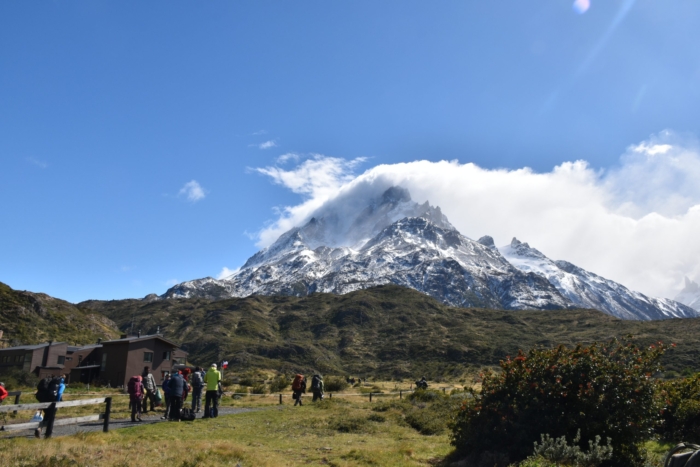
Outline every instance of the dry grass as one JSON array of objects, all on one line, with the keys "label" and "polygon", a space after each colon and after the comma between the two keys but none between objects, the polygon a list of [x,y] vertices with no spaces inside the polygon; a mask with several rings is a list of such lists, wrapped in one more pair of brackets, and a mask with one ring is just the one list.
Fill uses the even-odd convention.
[{"label": "dry grass", "polygon": [[271,405],[258,411],[189,423],[163,423],[114,431],[109,433],[84,433],[48,440],[32,440],[22,439],[0,440],[0,465],[27,466],[125,466],[146,458],[148,465],[197,466],[239,465],[244,466],[289,466],[310,464],[340,466],[368,465],[389,466],[410,466],[427,465],[445,456],[450,450],[448,436],[424,436],[411,428],[398,417],[379,417],[372,410],[374,404],[336,399],[317,404],[306,403],[303,407]]}]

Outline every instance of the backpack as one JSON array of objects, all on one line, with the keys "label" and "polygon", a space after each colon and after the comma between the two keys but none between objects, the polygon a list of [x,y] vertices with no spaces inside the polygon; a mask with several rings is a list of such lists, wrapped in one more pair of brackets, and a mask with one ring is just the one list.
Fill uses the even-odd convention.
[{"label": "backpack", "polygon": [[[37,392],[35,396],[39,402],[51,402],[55,400],[55,397],[52,401],[51,394],[49,390],[49,386],[51,385],[53,378],[49,376],[44,378],[40,380],[37,386]],[[57,387],[56,389],[56,395],[57,393]]]},{"label": "backpack", "polygon": [[[700,465],[700,446],[688,443],[680,443],[668,452],[665,459],[664,467],[696,467]],[[681,452],[682,451],[689,451],[687,452]]]},{"label": "backpack", "polygon": [[303,375],[297,374],[294,379],[292,384],[292,388],[294,391],[298,391],[302,390]]},{"label": "backpack", "polygon": [[134,376],[130,378],[130,379],[127,386],[127,390],[130,395],[137,398],[141,396],[142,394],[141,390],[141,386],[137,376]]},{"label": "backpack", "polygon": [[319,390],[320,388],[320,378],[316,376],[315,375],[312,379],[312,381],[311,386],[312,390]]},{"label": "backpack", "polygon": [[184,421],[191,421],[195,420],[196,417],[194,412],[189,408],[182,408],[181,411],[180,415],[180,419]]},{"label": "backpack", "polygon": [[195,388],[201,388],[203,385],[203,380],[202,376],[200,372],[195,371],[192,375],[192,386]]}]

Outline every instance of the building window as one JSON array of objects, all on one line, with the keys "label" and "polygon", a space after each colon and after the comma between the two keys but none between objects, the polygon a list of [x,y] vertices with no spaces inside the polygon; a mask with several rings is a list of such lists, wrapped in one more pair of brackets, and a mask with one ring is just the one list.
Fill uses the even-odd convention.
[{"label": "building window", "polygon": [[17,363],[23,363],[24,361],[24,355],[18,355],[14,357],[14,362]]},{"label": "building window", "polygon": [[102,356],[101,371],[105,371],[106,367],[107,358],[107,354],[103,354]]},{"label": "building window", "polygon": [[60,365],[65,364],[65,356],[58,356],[57,363]]},{"label": "building window", "polygon": [[78,365],[80,365],[82,361],[83,357],[84,356],[80,355],[78,357]]},{"label": "building window", "polygon": [[8,361],[8,356],[2,356],[1,361],[3,363],[7,363]]},{"label": "building window", "polygon": [[147,363],[151,363],[153,360],[153,352],[144,352],[144,362]]},{"label": "building window", "polygon": [[163,360],[165,361],[169,361],[171,358],[171,353],[170,351],[167,351],[163,352]]}]

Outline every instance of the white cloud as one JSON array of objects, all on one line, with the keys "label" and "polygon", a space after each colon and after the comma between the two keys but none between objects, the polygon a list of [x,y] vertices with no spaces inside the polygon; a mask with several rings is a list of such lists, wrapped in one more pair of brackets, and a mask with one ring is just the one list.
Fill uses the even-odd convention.
[{"label": "white cloud", "polygon": [[206,197],[206,192],[196,180],[191,181],[186,183],[179,191],[178,196],[185,196],[189,202],[194,203],[203,199]]},{"label": "white cloud", "polygon": [[270,140],[260,143],[249,144],[248,146],[251,147],[256,147],[259,149],[264,150],[273,148],[278,146],[277,145],[276,140]]},{"label": "white cloud", "polygon": [[48,164],[46,162],[36,159],[32,157],[28,157],[27,159],[26,157],[27,162],[41,169],[45,169],[48,168]]},{"label": "white cloud", "polygon": [[229,277],[239,271],[240,268],[232,269],[227,268],[229,267],[223,267],[219,274],[217,275],[217,279],[220,280],[225,279]]},{"label": "white cloud", "polygon": [[392,185],[408,188],[414,200],[440,206],[454,226],[471,239],[491,234],[499,245],[508,244],[513,236],[529,243],[553,259],[563,259],[647,294],[672,298],[679,289],[685,276],[700,278],[700,243],[697,239],[700,223],[700,153],[696,142],[665,131],[638,145],[631,146],[621,158],[618,166],[603,171],[592,169],[586,161],[565,162],[545,173],[537,173],[528,168],[491,170],[456,161],[422,161],[376,166],[356,177],[353,172],[362,159],[350,161],[317,155],[290,170],[268,167],[256,170],[303,197],[299,204],[282,208],[278,219],[259,233],[259,246],[269,245],[283,232],[306,221],[320,209],[362,209],[369,199]]},{"label": "white cloud", "polygon": [[280,234],[308,219],[313,212],[338,193],[342,186],[352,181],[354,177],[353,172],[356,167],[367,159],[357,158],[349,161],[341,158],[327,157],[315,153],[295,168],[290,170],[285,170],[276,166],[252,169],[258,172],[271,177],[275,183],[282,185],[303,196],[306,200],[299,205],[280,208],[278,221],[261,231],[259,245],[268,245],[275,241]]},{"label": "white cloud", "polygon": [[280,164],[284,164],[290,161],[298,162],[300,158],[299,154],[293,153],[287,153],[280,156],[276,159],[276,163]]},{"label": "white cloud", "polygon": [[268,133],[267,131],[263,129],[264,130],[259,130],[252,133],[252,136],[259,136],[264,135]]}]

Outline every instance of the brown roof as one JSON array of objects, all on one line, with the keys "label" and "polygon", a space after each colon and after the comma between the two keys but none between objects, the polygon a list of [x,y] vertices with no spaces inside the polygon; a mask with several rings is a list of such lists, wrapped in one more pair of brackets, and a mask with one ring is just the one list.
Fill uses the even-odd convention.
[{"label": "brown roof", "polygon": [[167,343],[175,347],[180,348],[180,346],[174,342],[170,340],[165,338],[161,335],[154,335],[131,336],[124,338],[112,340],[102,342],[103,345],[108,344],[125,343],[129,343],[141,340],[158,339]]}]

